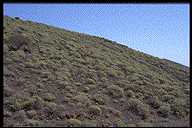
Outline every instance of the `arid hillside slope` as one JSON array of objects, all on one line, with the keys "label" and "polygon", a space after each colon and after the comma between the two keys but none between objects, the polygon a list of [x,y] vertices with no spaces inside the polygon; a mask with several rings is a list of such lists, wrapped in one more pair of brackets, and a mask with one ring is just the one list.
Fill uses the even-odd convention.
[{"label": "arid hillside slope", "polygon": [[13,18],[4,16],[3,23],[3,70],[4,88],[3,92],[4,126],[79,126],[83,127],[90,126],[111,126],[115,127],[138,126],[189,126],[189,119],[190,103],[189,96],[190,92],[189,85],[189,68],[179,64],[163,59],[158,58],[132,49],[128,47],[106,39],[98,37],[70,31],[54,27],[39,23],[28,21],[24,21],[18,18]]}]

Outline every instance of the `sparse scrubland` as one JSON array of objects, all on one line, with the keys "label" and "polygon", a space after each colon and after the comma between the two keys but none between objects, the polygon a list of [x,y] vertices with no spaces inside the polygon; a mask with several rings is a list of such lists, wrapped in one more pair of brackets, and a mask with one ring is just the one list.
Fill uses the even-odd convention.
[{"label": "sparse scrubland", "polygon": [[95,127],[142,127],[165,126],[189,126],[190,102],[189,97],[190,93],[189,84],[189,67],[178,64],[168,60],[158,58],[132,49],[128,47],[106,39],[98,37],[70,31],[30,21],[24,21],[18,18],[13,18],[4,16],[3,23],[3,83],[3,98],[4,126],[38,126],[45,127],[50,126]]}]

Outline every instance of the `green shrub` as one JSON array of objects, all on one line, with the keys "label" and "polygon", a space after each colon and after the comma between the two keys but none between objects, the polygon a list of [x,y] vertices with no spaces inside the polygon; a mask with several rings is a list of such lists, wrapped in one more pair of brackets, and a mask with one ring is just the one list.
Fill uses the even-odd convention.
[{"label": "green shrub", "polygon": [[94,80],[90,78],[89,77],[86,81],[86,84],[96,84],[95,80]]},{"label": "green shrub", "polygon": [[160,107],[161,103],[158,98],[159,97],[153,96],[146,96],[144,99],[144,101],[152,107],[156,109]]},{"label": "green shrub", "polygon": [[81,125],[81,121],[77,119],[69,119],[65,122],[67,122],[67,126],[70,127],[80,127]]},{"label": "green shrub", "polygon": [[186,101],[184,100],[178,100],[176,101],[172,104],[170,105],[173,116],[174,115],[178,118],[184,118],[188,112],[187,113],[187,109],[188,109],[186,105]]},{"label": "green shrub", "polygon": [[14,106],[16,110],[27,109],[31,109],[35,101],[35,99],[31,98],[27,98],[29,99],[16,99],[15,104],[15,106]]},{"label": "green shrub", "polygon": [[55,113],[58,107],[58,105],[56,103],[52,102],[45,102],[45,105],[44,109],[45,107],[47,111],[51,113]]},{"label": "green shrub", "polygon": [[90,84],[86,85],[89,89],[95,89],[97,86],[94,84]]},{"label": "green shrub", "polygon": [[190,94],[190,90],[191,89],[187,88],[185,90],[184,88],[184,93],[188,95]]},{"label": "green shrub", "polygon": [[138,80],[139,82],[139,78],[137,74],[135,73],[131,74],[130,77],[129,75],[127,79],[132,82],[134,82]]},{"label": "green shrub", "polygon": [[118,126],[116,127],[127,127],[127,124],[121,120],[119,120],[116,122],[114,123]]},{"label": "green shrub", "polygon": [[99,106],[93,105],[91,105],[88,109],[90,114],[95,115],[100,115],[102,112]]},{"label": "green shrub", "polygon": [[175,101],[175,97],[172,95],[164,95],[163,94],[162,99],[163,102],[172,103]]},{"label": "green shrub", "polygon": [[113,69],[113,68],[109,69],[108,68],[107,74],[109,77],[120,78],[118,77],[123,77],[124,75],[121,71]]},{"label": "green shrub", "polygon": [[114,98],[120,98],[124,96],[124,92],[123,89],[115,85],[112,85],[107,88],[108,92],[108,94]]},{"label": "green shrub", "polygon": [[168,105],[164,105],[160,106],[160,107],[157,112],[158,112],[159,115],[163,117],[168,117],[168,115],[169,115],[171,110],[169,105],[167,104]]},{"label": "green shrub", "polygon": [[137,127],[153,127],[153,124],[148,122],[139,122],[135,125],[137,125]]},{"label": "green shrub", "polygon": [[97,127],[97,124],[95,120],[83,120],[81,124],[81,127]]},{"label": "green shrub", "polygon": [[3,92],[4,96],[7,97],[11,96],[13,94],[14,90],[9,87],[4,85]]},{"label": "green shrub", "polygon": [[37,127],[41,126],[41,122],[37,120],[32,119],[28,119],[25,121],[27,126],[33,127]]},{"label": "green shrub", "polygon": [[45,93],[43,96],[44,100],[47,101],[54,101],[56,98],[53,94],[49,93]]},{"label": "green shrub", "polygon": [[132,123],[128,124],[130,123],[126,124],[127,127],[137,127],[136,124]]},{"label": "green shrub", "polygon": [[103,111],[107,113],[112,114],[113,117],[118,117],[119,119],[122,115],[121,111],[118,110],[112,107],[106,107],[102,108]]},{"label": "green shrub", "polygon": [[165,89],[161,88],[157,90],[157,95],[161,97],[162,97],[162,96],[167,94],[167,91]]},{"label": "green shrub", "polygon": [[74,97],[73,100],[74,100],[80,104],[84,106],[86,106],[90,104],[90,100],[88,96],[84,93],[80,93],[80,94]]},{"label": "green shrub", "polygon": [[32,107],[32,108],[37,110],[43,108],[43,107],[45,103],[45,102],[41,97],[37,96],[32,96],[32,97],[34,100]]},{"label": "green shrub", "polygon": [[22,122],[26,120],[27,118],[26,112],[24,110],[20,110],[20,111],[15,112],[13,118],[14,119],[18,121],[18,122]]},{"label": "green shrub", "polygon": [[8,46],[11,51],[15,51],[20,50],[30,53],[31,53],[32,43],[27,37],[21,34],[16,34],[14,35],[10,37],[9,36],[8,42]]},{"label": "green shrub", "polygon": [[86,93],[91,89],[88,87],[82,87],[82,91]]},{"label": "green shrub", "polygon": [[35,118],[37,118],[37,112],[34,110],[29,110],[28,112],[27,110],[27,115],[30,119]]},{"label": "green shrub", "polygon": [[96,94],[98,95],[94,95],[92,99],[97,103],[100,105],[104,105],[105,103],[105,102],[102,95]]},{"label": "green shrub", "polygon": [[[95,65],[94,69],[96,70],[105,71],[107,69],[105,64],[101,63],[99,63]],[[105,73],[105,75],[106,75],[106,74]]]},{"label": "green shrub", "polygon": [[3,112],[3,116],[6,117],[11,117],[12,116],[12,112],[11,112],[4,110]]},{"label": "green shrub", "polygon": [[143,97],[143,93],[139,92],[137,92],[136,94],[135,92],[135,97],[138,99],[143,99],[144,95]]},{"label": "green shrub", "polygon": [[135,94],[134,93],[132,90],[127,90],[125,93],[125,95],[129,98],[134,97]]},{"label": "green shrub", "polygon": [[131,98],[131,99],[128,100],[128,110],[135,113],[136,114],[140,116],[144,119],[148,118],[150,114],[149,110],[149,106],[141,102],[140,100]]}]

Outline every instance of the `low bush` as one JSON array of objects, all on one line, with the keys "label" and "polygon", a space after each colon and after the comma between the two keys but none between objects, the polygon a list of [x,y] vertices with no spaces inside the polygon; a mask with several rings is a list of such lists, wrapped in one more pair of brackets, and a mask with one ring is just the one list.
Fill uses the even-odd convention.
[{"label": "low bush", "polygon": [[66,122],[68,127],[80,127],[81,125],[81,121],[77,119],[68,119]]},{"label": "low bush", "polygon": [[160,107],[161,103],[159,99],[157,98],[159,97],[153,96],[145,96],[144,101],[152,107],[156,109]]},{"label": "low bush", "polygon": [[175,97],[172,95],[163,95],[162,97],[162,101],[165,102],[169,103],[169,104],[174,102],[175,101]]},{"label": "low bush", "polygon": [[37,116],[37,111],[33,110],[30,110],[26,112],[28,117],[31,119],[38,117]]},{"label": "low bush", "polygon": [[115,85],[112,85],[107,88],[109,96],[112,96],[114,98],[120,98],[124,96],[124,92],[123,89]]},{"label": "low bush", "polygon": [[94,80],[90,78],[89,77],[86,81],[86,84],[96,84],[95,80]]},{"label": "low bush", "polygon": [[149,110],[149,106],[141,102],[140,100],[131,98],[131,99],[128,100],[128,110],[142,117],[142,119],[144,119],[148,118],[150,114]]},{"label": "low bush", "polygon": [[170,113],[171,110],[169,105],[167,104],[165,105],[160,106],[160,107],[157,112],[158,112],[159,115],[163,117],[168,117]]},{"label": "low bush", "polygon": [[105,103],[104,99],[102,95],[96,94],[98,95],[94,95],[92,99],[94,101],[100,105],[104,105]]},{"label": "low bush", "polygon": [[49,93],[45,93],[43,96],[44,100],[47,101],[54,101],[56,98],[53,94]]},{"label": "low bush", "polygon": [[131,90],[127,90],[125,93],[126,97],[130,98],[135,96],[135,93]]},{"label": "low bush", "polygon": [[102,112],[99,106],[93,105],[91,105],[88,109],[90,114],[94,116],[96,115],[100,115]]},{"label": "low bush", "polygon": [[88,96],[84,93],[80,93],[80,94],[74,97],[73,96],[73,100],[81,105],[85,106],[90,105],[90,100]]},{"label": "low bush", "polygon": [[81,124],[81,127],[97,127],[97,122],[94,120],[83,120]]},{"label": "low bush", "polygon": [[139,122],[135,125],[138,127],[153,127],[153,124],[152,123],[146,122],[140,121],[142,122]]}]

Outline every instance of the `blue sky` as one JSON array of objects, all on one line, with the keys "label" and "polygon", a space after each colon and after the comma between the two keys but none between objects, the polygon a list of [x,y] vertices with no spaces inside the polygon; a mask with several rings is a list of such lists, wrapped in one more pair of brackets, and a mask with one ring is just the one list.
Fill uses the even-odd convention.
[{"label": "blue sky", "polygon": [[14,17],[17,16],[25,20],[30,20],[47,24],[70,30],[89,34],[103,37],[117,42],[126,45],[131,48],[156,56],[160,58],[164,58],[189,66],[189,4],[3,4],[4,15],[10,16]]}]

